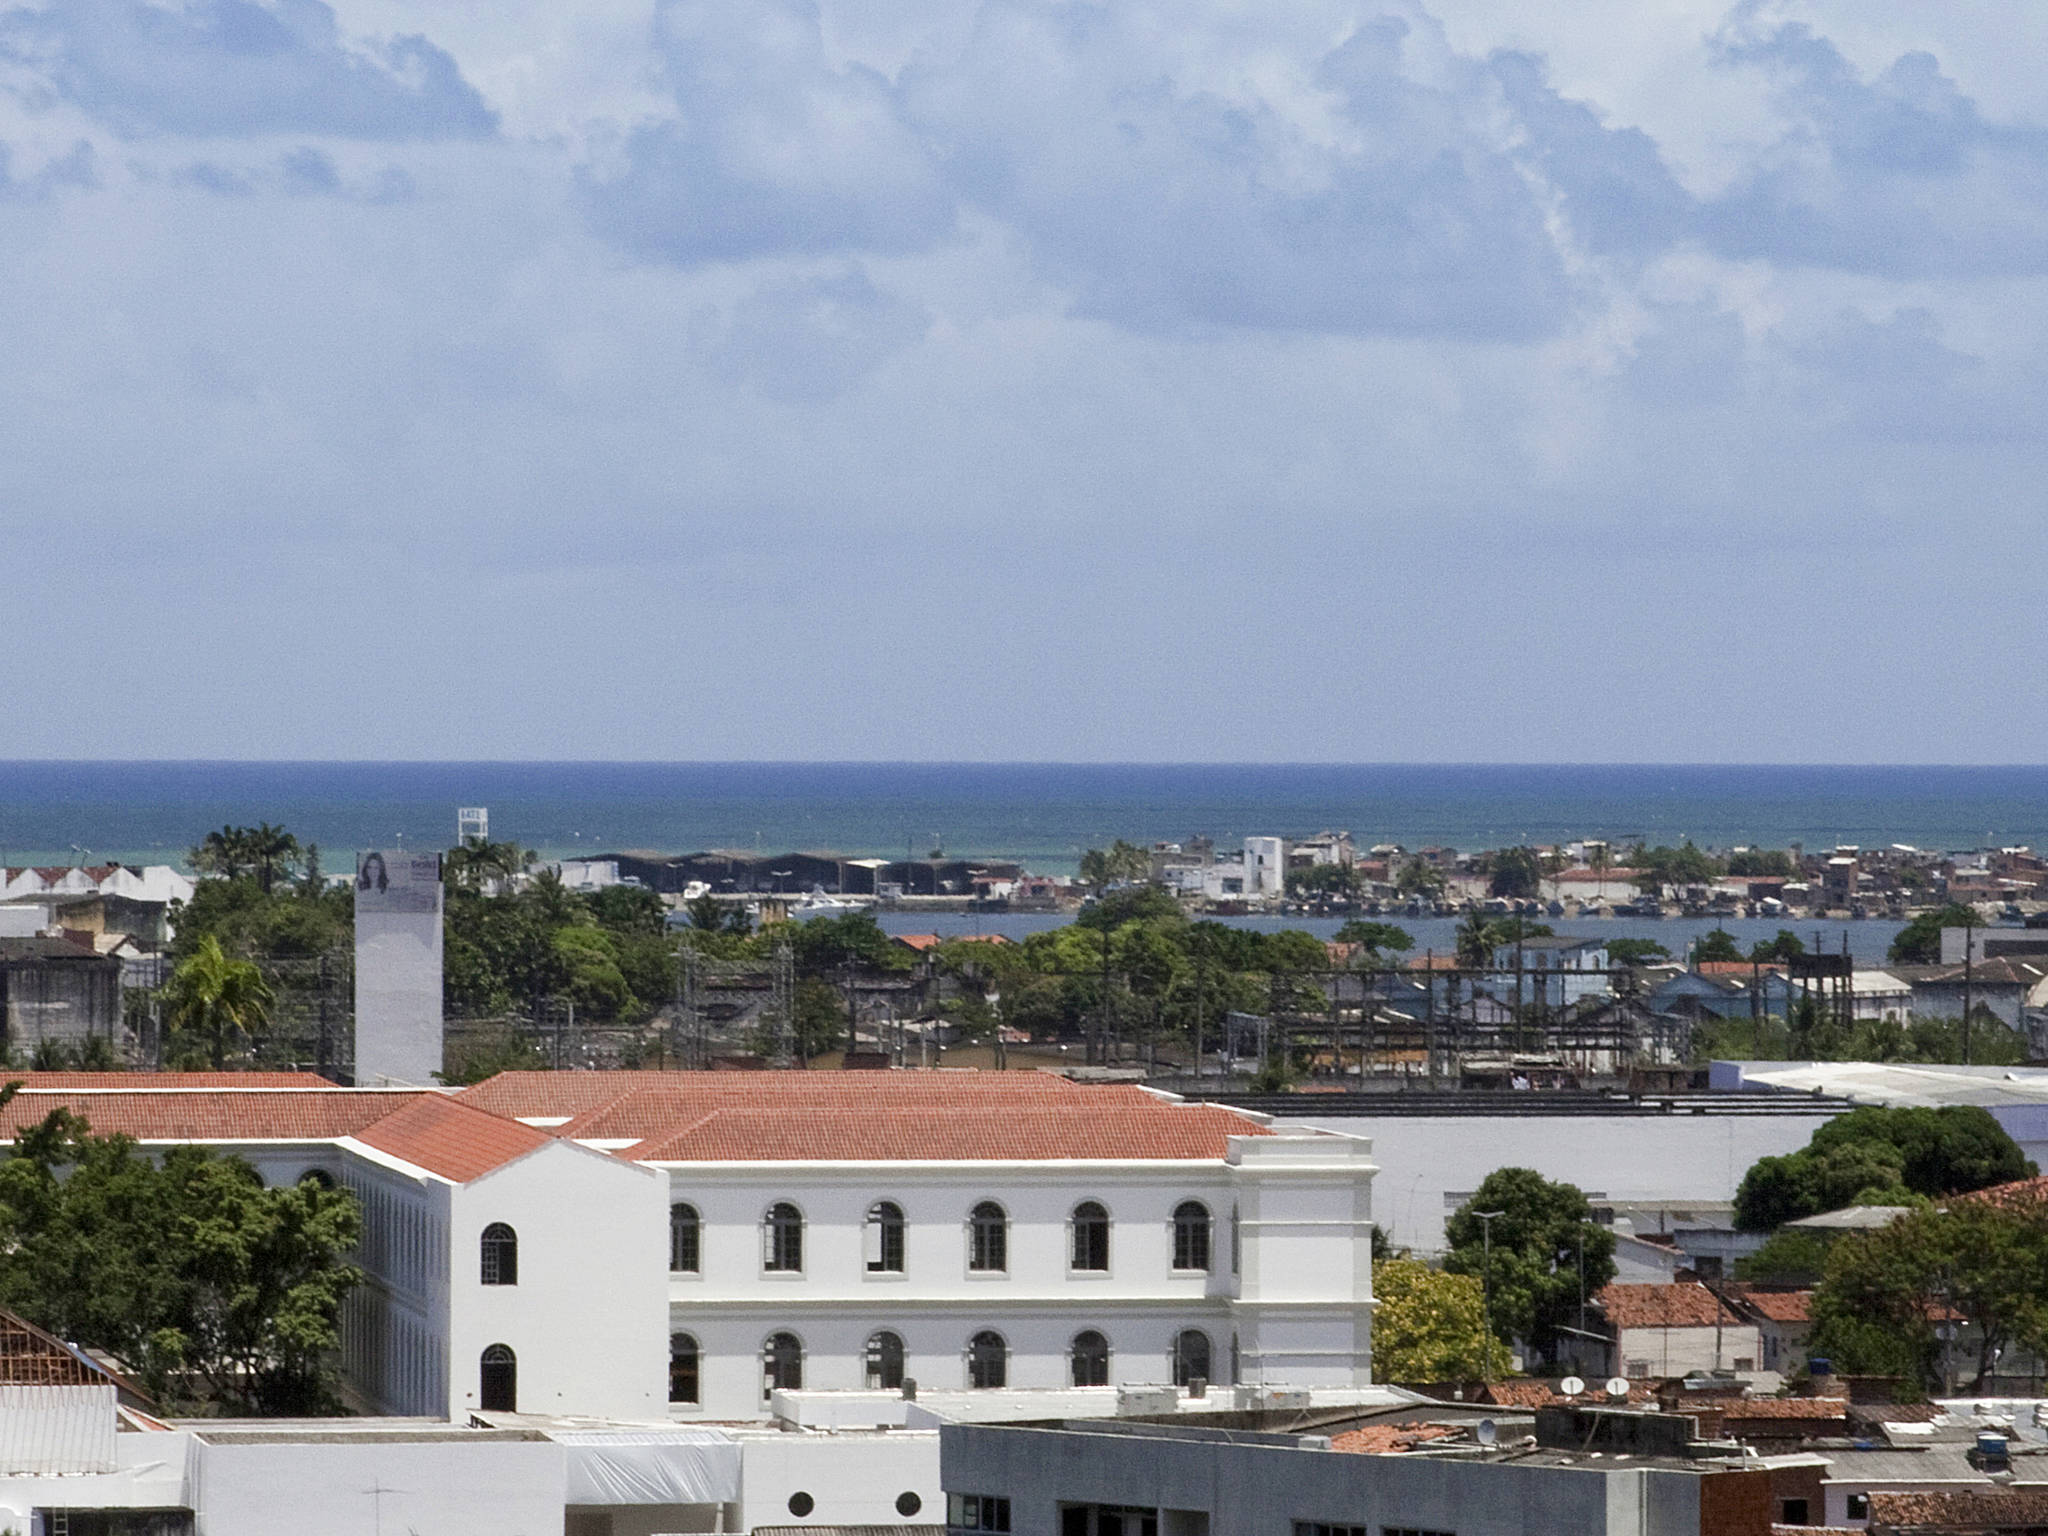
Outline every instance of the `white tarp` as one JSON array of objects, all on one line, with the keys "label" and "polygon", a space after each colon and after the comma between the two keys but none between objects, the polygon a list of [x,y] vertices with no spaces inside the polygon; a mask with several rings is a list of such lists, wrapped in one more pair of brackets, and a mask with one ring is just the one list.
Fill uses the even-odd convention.
[{"label": "white tarp", "polygon": [[117,1391],[113,1385],[32,1385],[0,1384],[0,1473],[62,1474],[112,1472],[117,1468],[116,1435]]},{"label": "white tarp", "polygon": [[548,1437],[564,1447],[567,1460],[567,1505],[665,1505],[734,1503],[741,1498],[741,1446],[714,1431],[678,1428],[674,1430],[620,1431],[555,1431]]}]

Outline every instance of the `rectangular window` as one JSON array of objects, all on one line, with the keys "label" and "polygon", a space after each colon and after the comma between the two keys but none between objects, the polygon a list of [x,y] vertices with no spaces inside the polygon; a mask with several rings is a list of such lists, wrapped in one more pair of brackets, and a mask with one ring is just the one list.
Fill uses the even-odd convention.
[{"label": "rectangular window", "polygon": [[1294,1526],[1294,1536],[1370,1536],[1369,1528],[1365,1525],[1302,1521],[1295,1521]]},{"label": "rectangular window", "polygon": [[971,1532],[1011,1532],[1011,1504],[1008,1498],[983,1495],[948,1494],[948,1531]]},{"label": "rectangular window", "polygon": [[1414,1528],[1406,1528],[1381,1526],[1382,1536],[1456,1536],[1451,1532]]},{"label": "rectangular window", "polygon": [[1805,1525],[1809,1523],[1809,1500],[1802,1498],[1788,1498],[1781,1501],[1780,1523],[1787,1525]]},{"label": "rectangular window", "polygon": [[1852,1493],[1847,1495],[1845,1513],[1846,1518],[1854,1520],[1867,1520],[1869,1516],[1869,1495],[1862,1493]]}]

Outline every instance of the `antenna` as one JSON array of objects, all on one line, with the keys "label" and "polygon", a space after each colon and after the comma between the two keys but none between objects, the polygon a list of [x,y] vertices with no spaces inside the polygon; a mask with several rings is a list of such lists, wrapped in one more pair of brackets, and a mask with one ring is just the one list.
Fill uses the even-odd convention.
[{"label": "antenna", "polygon": [[1575,1375],[1568,1375],[1560,1381],[1558,1389],[1562,1395],[1569,1397],[1576,1397],[1585,1392],[1586,1384],[1583,1379]]},{"label": "antenna", "polygon": [[1609,1379],[1605,1384],[1606,1395],[1611,1399],[1619,1401],[1626,1400],[1629,1394],[1629,1382],[1625,1377],[1616,1376]]},{"label": "antenna", "polygon": [[1498,1431],[1496,1422],[1491,1417],[1479,1420],[1474,1431],[1476,1442],[1482,1446],[1491,1447],[1497,1443]]}]

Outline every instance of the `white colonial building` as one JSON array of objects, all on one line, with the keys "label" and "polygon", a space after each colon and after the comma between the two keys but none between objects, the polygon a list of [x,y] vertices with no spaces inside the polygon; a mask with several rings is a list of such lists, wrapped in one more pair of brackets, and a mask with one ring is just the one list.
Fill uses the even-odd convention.
[{"label": "white colonial building", "polygon": [[0,1131],[31,1123],[59,1104],[148,1145],[199,1143],[241,1153],[270,1181],[328,1177],[352,1188],[364,1204],[363,1285],[345,1317],[344,1379],[366,1410],[464,1420],[476,1412],[733,1421],[767,1416],[775,1389],[971,1390],[1248,1382],[1343,1388],[1370,1382],[1371,1144],[1340,1132],[1274,1129],[1257,1118],[1124,1085],[1081,1086],[1047,1073],[513,1073],[462,1091],[340,1089],[311,1076],[25,1074],[25,1090],[0,1113]]}]

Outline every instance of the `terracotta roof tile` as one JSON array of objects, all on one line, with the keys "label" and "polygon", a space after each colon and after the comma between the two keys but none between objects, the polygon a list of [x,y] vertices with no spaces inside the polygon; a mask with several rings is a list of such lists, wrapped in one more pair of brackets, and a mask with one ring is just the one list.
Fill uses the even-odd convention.
[{"label": "terracotta roof tile", "polygon": [[358,1141],[458,1183],[471,1181],[556,1139],[547,1132],[484,1111],[442,1095],[428,1093],[356,1133]]},{"label": "terracotta roof tile", "polygon": [[147,1090],[185,1090],[197,1088],[343,1090],[332,1081],[310,1072],[231,1072],[21,1071],[0,1072],[0,1082],[16,1082],[31,1091],[80,1091],[111,1090],[129,1092]]},{"label": "terracotta roof tile", "polygon": [[1342,1452],[1369,1454],[1387,1454],[1405,1451],[1418,1444],[1448,1438],[1459,1433],[1458,1427],[1445,1424],[1373,1424],[1340,1434],[1332,1439],[1332,1449]]},{"label": "terracotta roof tile", "polygon": [[1228,1110],[1212,1107],[1110,1102],[1056,1107],[1019,1104],[963,1106],[909,1105],[809,1109],[797,1114],[781,1108],[718,1108],[671,1135],[650,1137],[629,1151],[636,1160],[662,1162],[780,1161],[1221,1160],[1231,1135],[1271,1135],[1266,1128]]},{"label": "terracotta roof tile", "polygon": [[423,1091],[326,1093],[301,1090],[235,1090],[199,1089],[180,1092],[159,1089],[136,1091],[24,1091],[0,1110],[0,1137],[38,1123],[59,1106],[70,1109],[101,1135],[123,1134],[139,1141],[192,1141],[211,1144],[244,1141],[319,1141],[354,1135],[372,1123],[424,1095]]},{"label": "terracotta roof tile", "polygon": [[[1572,1404],[1583,1406],[1602,1406],[1611,1402],[1604,1391],[1596,1390],[1569,1397],[1558,1391],[1555,1383],[1539,1379],[1518,1379],[1491,1383],[1483,1389],[1484,1394],[1496,1407],[1533,1408]],[[1629,1382],[1628,1403],[1641,1403],[1655,1400],[1655,1385],[1646,1379]]]},{"label": "terracotta roof tile", "polygon": [[1923,1493],[1870,1493],[1869,1521],[1871,1527],[1936,1527],[1965,1532],[2010,1530],[2048,1526],[2048,1491],[1979,1489],[1963,1492]]},{"label": "terracotta roof tile", "polygon": [[1742,1304],[1746,1305],[1768,1320],[1781,1323],[1811,1322],[1813,1293],[1810,1289],[1790,1290],[1758,1290],[1734,1292]]},{"label": "terracotta roof tile", "polygon": [[1847,1421],[1848,1399],[1808,1397],[1754,1398],[1731,1402],[1726,1406],[1724,1418],[1729,1421],[1766,1420],[1794,1420]]},{"label": "terracotta roof tile", "polygon": [[1597,1301],[1611,1324],[1618,1328],[1714,1327],[1718,1319],[1723,1325],[1738,1324],[1742,1321],[1703,1285],[1685,1282],[1670,1284],[1609,1284],[1598,1293]]}]

